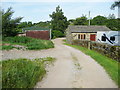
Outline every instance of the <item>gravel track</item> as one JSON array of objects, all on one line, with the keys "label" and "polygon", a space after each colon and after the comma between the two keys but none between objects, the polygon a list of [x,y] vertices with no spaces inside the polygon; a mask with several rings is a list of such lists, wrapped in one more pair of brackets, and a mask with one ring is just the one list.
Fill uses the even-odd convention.
[{"label": "gravel track", "polygon": [[37,83],[35,87],[36,88],[117,88],[117,86],[111,79],[102,67],[94,60],[89,56],[86,55],[80,51],[71,47],[62,44],[63,42],[62,43],[63,38],[56,38],[58,39],[54,39],[53,41],[55,45],[55,48],[45,50],[33,51],[25,50],[27,51],[19,50],[18,50],[2,51],[2,60],[10,59],[23,58],[27,58],[31,59],[36,58],[46,57],[51,56],[49,57],[54,57],[57,59],[54,64],[54,66],[52,66],[49,68],[48,69],[47,75],[44,77],[42,81]]}]

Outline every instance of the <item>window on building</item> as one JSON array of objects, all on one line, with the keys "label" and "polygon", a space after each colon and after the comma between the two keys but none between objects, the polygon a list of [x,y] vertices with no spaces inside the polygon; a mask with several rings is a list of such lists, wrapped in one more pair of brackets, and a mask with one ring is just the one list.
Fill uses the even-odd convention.
[{"label": "window on building", "polygon": [[85,39],[86,35],[85,37],[85,34],[81,34],[81,39]]},{"label": "window on building", "polygon": [[86,36],[84,33],[84,38],[85,40]]},{"label": "window on building", "polygon": [[80,34],[78,34],[78,39],[80,39]]}]

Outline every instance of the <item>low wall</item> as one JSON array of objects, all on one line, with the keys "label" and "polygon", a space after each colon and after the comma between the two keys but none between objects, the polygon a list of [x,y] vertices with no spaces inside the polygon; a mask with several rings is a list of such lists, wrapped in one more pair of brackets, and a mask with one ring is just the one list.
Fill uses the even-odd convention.
[{"label": "low wall", "polygon": [[105,44],[91,41],[79,40],[73,40],[72,44],[75,45],[79,45],[85,47],[89,49],[94,50],[108,57],[120,62],[120,47],[118,46],[112,46],[108,44]]}]

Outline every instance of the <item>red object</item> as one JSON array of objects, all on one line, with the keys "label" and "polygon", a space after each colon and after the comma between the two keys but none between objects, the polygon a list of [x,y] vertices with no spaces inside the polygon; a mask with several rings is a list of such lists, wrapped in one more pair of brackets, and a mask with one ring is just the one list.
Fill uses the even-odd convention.
[{"label": "red object", "polygon": [[26,34],[26,36],[39,39],[49,40],[50,37],[49,32],[50,31],[27,31]]},{"label": "red object", "polygon": [[92,41],[96,41],[96,34],[91,34],[90,37],[91,42]]}]

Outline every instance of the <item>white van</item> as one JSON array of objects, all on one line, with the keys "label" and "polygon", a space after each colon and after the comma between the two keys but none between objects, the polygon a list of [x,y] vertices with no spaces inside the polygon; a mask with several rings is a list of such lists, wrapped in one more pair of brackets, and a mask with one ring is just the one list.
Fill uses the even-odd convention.
[{"label": "white van", "polygon": [[98,31],[97,33],[96,40],[97,42],[106,43],[111,45],[120,46],[120,31]]}]

